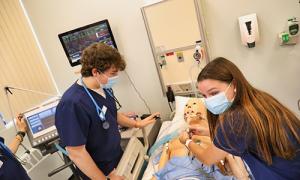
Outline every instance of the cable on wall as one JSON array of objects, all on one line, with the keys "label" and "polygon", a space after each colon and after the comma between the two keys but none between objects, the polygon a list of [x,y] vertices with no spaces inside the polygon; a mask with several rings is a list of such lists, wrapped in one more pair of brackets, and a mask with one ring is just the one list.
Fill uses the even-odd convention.
[{"label": "cable on wall", "polygon": [[149,113],[151,114],[151,111],[147,103],[140,93],[137,89],[132,80],[128,74],[126,70],[124,71],[127,77],[131,84],[138,96],[143,102]]}]

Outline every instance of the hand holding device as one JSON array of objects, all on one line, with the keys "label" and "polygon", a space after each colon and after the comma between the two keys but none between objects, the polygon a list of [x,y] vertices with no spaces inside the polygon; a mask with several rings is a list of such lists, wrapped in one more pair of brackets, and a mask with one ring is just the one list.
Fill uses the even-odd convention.
[{"label": "hand holding device", "polygon": [[185,131],[184,131],[180,134],[179,139],[179,141],[183,144],[185,144],[188,139],[190,139],[189,134]]},{"label": "hand holding device", "polygon": [[155,120],[160,119],[160,114],[161,113],[158,112],[154,113],[151,115],[145,118],[143,118],[143,116],[145,117],[144,115],[141,117],[142,121],[137,121],[136,126],[138,128],[146,127],[146,126],[155,122]]},{"label": "hand holding device", "polygon": [[204,136],[208,136],[210,135],[209,132],[209,127],[207,121],[201,121],[199,122],[197,123],[199,124],[196,124],[192,125],[194,124],[189,125],[189,131],[188,131],[191,136],[196,135]]},{"label": "hand holding device", "polygon": [[27,128],[27,123],[26,125],[25,119],[23,114],[18,114],[16,120],[16,125],[19,131],[26,132]]}]

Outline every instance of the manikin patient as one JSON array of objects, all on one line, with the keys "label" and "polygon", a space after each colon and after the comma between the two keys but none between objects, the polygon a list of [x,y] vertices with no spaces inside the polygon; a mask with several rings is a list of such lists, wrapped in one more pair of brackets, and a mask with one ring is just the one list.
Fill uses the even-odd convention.
[{"label": "manikin patient", "polygon": [[[240,158],[228,154],[225,160],[211,167],[206,166],[199,161],[191,154],[186,146],[179,142],[179,138],[176,138],[168,142],[163,148],[163,151],[160,159],[158,168],[159,170],[151,180],[160,179],[185,179],[183,178],[192,179],[242,179],[238,177],[245,177],[245,174],[248,174],[243,162]],[[202,136],[194,135],[193,131],[196,129],[200,130],[203,129],[208,128],[208,123],[206,119],[206,109],[200,99],[195,98],[191,98],[186,105],[184,111],[184,119],[188,125],[189,129],[188,130],[192,140],[200,146],[205,147],[212,143],[210,137],[206,136]]]}]

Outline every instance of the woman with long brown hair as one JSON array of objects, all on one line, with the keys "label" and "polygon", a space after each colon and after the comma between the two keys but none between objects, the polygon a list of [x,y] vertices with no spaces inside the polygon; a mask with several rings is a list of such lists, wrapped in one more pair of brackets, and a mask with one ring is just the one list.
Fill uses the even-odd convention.
[{"label": "woman with long brown hair", "polygon": [[242,158],[247,164],[256,179],[300,179],[300,120],[287,108],[269,94],[253,87],[245,78],[239,69],[231,62],[225,58],[219,57],[208,64],[200,73],[198,77],[198,89],[205,99],[205,104],[208,110],[209,132],[202,131],[197,133],[209,135],[213,138],[213,144],[207,149],[202,149],[191,141],[186,141],[190,138],[187,133],[182,133],[180,139],[182,143],[186,144],[199,160],[206,164],[212,164],[224,158],[229,153]]}]

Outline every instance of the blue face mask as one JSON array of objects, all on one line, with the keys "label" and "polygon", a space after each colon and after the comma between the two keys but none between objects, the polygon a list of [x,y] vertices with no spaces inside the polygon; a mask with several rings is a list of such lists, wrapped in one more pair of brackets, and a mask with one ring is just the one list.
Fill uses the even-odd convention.
[{"label": "blue face mask", "polygon": [[227,99],[226,95],[225,95],[228,89],[231,85],[231,83],[230,83],[226,90],[223,92],[218,93],[218,94],[205,99],[205,105],[208,110],[212,113],[216,115],[220,114],[226,111],[232,104],[232,102],[231,102]]},{"label": "blue face mask", "polygon": [[108,82],[106,84],[102,85],[102,88],[107,89],[111,89],[117,82],[119,78],[119,76],[115,76],[113,77],[108,77]]}]

